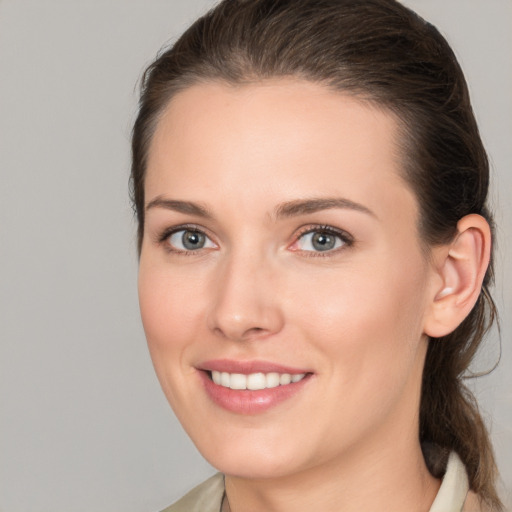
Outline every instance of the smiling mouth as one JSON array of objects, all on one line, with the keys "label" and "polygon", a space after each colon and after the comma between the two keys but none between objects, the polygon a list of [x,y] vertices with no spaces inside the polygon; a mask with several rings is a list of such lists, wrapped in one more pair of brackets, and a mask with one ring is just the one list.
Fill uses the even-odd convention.
[{"label": "smiling mouth", "polygon": [[197,370],[207,396],[218,406],[232,413],[247,415],[254,415],[262,413],[299,394],[307,386],[314,374],[306,369],[292,368],[270,362],[260,361],[247,361],[216,360],[203,363]]},{"label": "smiling mouth", "polygon": [[307,373],[294,374],[273,372],[265,373],[258,372],[258,373],[245,374],[224,372],[214,370],[208,372],[211,380],[217,385],[234,390],[248,390],[253,391],[273,388],[299,382],[306,377]]}]

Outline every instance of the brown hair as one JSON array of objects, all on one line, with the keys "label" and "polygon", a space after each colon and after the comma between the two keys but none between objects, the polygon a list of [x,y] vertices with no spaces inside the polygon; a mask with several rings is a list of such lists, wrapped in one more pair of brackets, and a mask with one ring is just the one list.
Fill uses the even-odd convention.
[{"label": "brown hair", "polygon": [[[171,48],[164,51],[144,73],[138,116],[133,129],[132,150],[132,197],[138,221],[138,241],[140,249],[144,232],[144,180],[148,150],[159,117],[174,94],[195,83],[215,80],[236,84],[278,77],[297,77],[352,94],[392,112],[400,120],[404,178],[416,193],[420,209],[420,233],[426,247],[447,242],[454,236],[458,220],[471,212],[482,215],[493,225],[492,218],[486,206],[489,176],[488,160],[475,121],[464,76],[453,52],[438,30],[395,0],[224,0],[190,27]],[[444,338],[430,340],[424,369],[420,411],[420,437],[429,469],[437,477],[442,476],[449,451],[456,450],[466,466],[471,488],[496,511],[502,508],[495,487],[497,471],[489,436],[474,399],[462,380],[486,332],[495,319],[496,310],[488,289],[494,273],[490,263],[478,301],[469,315],[455,331]]]}]

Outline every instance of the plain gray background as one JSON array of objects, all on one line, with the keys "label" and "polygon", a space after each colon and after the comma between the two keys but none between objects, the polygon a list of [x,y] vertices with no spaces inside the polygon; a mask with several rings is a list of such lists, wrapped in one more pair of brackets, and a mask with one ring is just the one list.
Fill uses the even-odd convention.
[{"label": "plain gray background", "polygon": [[[0,512],[153,512],[166,506],[213,471],[199,456],[170,411],[154,375],[139,318],[136,291],[135,229],[128,199],[129,135],[136,108],[136,83],[144,66],[149,63],[163,43],[173,39],[212,2],[208,0],[88,0],[0,0]],[[466,72],[483,138],[487,145],[493,168],[493,200],[499,225],[496,298],[501,311],[503,352],[500,366],[491,376],[480,379],[474,386],[492,430],[509,506],[512,506],[512,264],[512,206],[512,2],[508,0],[406,0],[407,4],[438,26],[453,45]],[[492,365],[500,351],[495,332],[475,368],[480,371]]]}]

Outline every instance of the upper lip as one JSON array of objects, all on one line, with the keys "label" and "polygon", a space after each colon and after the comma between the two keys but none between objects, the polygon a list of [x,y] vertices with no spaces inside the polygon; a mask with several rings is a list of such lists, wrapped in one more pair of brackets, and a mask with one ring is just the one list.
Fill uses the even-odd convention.
[{"label": "upper lip", "polygon": [[267,361],[258,360],[246,361],[241,361],[225,359],[217,359],[203,362],[196,367],[200,370],[211,371],[217,371],[231,373],[247,374],[258,373],[281,373],[296,374],[311,373],[309,370],[301,368],[292,367]]}]

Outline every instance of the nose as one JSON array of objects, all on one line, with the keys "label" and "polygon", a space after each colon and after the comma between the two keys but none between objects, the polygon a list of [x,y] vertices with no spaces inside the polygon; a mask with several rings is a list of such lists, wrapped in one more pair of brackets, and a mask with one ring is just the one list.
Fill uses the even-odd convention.
[{"label": "nose", "polygon": [[208,327],[217,335],[233,341],[245,341],[265,338],[280,331],[283,327],[284,319],[282,312],[279,306],[279,297],[275,272],[264,258],[257,258],[253,255],[234,255],[222,263],[212,285],[213,291],[208,318]]}]

